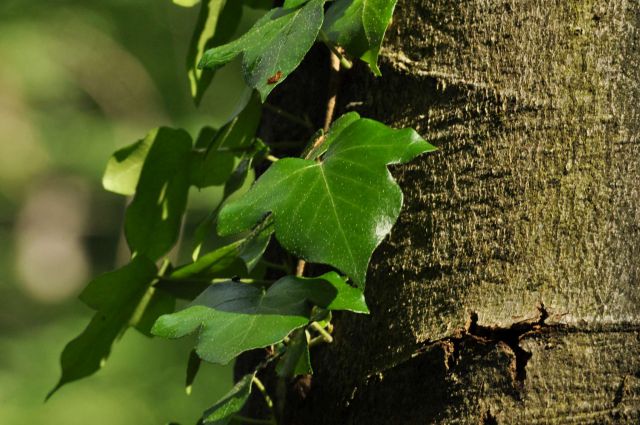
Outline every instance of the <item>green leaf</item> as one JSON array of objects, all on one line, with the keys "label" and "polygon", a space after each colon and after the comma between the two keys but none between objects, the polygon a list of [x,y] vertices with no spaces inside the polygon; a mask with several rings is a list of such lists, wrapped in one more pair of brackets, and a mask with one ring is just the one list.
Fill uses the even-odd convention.
[{"label": "green leaf", "polygon": [[62,376],[54,389],[49,393],[48,398],[63,385],[90,375],[99,370],[109,354],[114,341],[125,331],[136,314],[147,295],[150,287],[156,276],[157,271],[154,263],[142,256],[136,256],[131,263],[118,270],[108,273],[97,278],[89,284],[80,297],[84,302],[98,311],[85,330],[77,337],[67,344],[61,355]]},{"label": "green leaf", "polygon": [[244,0],[243,3],[248,7],[255,9],[268,10],[272,7],[273,3],[273,0]]},{"label": "green leaf", "polygon": [[152,139],[148,137],[133,144],[116,151],[109,160],[102,180],[103,186],[106,190],[119,194],[127,196],[133,195],[135,191],[143,165],[153,141]]},{"label": "green leaf", "polygon": [[185,309],[179,312],[160,317],[152,330],[154,335],[169,338],[180,338],[201,329],[196,350],[199,356],[205,360],[216,363],[226,364],[242,352],[271,345],[282,341],[291,331],[308,324],[311,311],[309,301],[327,309],[345,309],[364,312],[366,306],[363,299],[354,300],[353,293],[343,291],[358,290],[349,286],[334,272],[316,278],[302,278],[287,276],[279,280],[266,290],[262,286],[231,281],[210,286]]},{"label": "green leaf", "polygon": [[178,338],[192,333],[201,327],[196,351],[201,358],[214,363],[227,364],[240,353],[256,348],[264,347],[281,341],[294,329],[305,325],[308,321],[310,309],[305,299],[289,296],[286,291],[288,285],[275,284],[266,291],[259,286],[231,281],[210,286],[186,309],[176,313],[160,317],[153,328],[153,334],[168,338]]},{"label": "green leaf", "polygon": [[152,131],[147,138],[151,145],[142,169],[134,198],[126,211],[125,222],[125,235],[132,251],[155,260],[168,252],[177,240],[183,215],[186,205],[189,186],[189,168],[192,144],[190,136],[184,131],[166,128],[162,128]]},{"label": "green leaf", "polygon": [[302,156],[307,159],[316,159],[326,152],[338,137],[342,131],[360,118],[359,114],[355,112],[350,112],[343,115],[333,122],[330,129],[324,137],[324,141],[319,146],[313,147],[315,140],[311,141],[309,151]]},{"label": "green leaf", "polygon": [[155,286],[169,293],[175,298],[192,300],[208,287],[212,279],[217,277],[230,278],[236,275],[247,275],[251,272],[266,249],[273,232],[273,227],[269,226],[245,238],[219,248],[202,256],[201,258],[194,262],[178,268],[169,275],[169,279],[162,280]]},{"label": "green leaf", "polygon": [[397,0],[336,0],[327,11],[325,21],[322,29],[331,43],[337,44],[345,48],[348,53],[355,57],[359,57],[369,65],[373,73],[378,76],[382,75],[377,64],[379,53],[387,27],[390,23]]},{"label": "green leaf", "polygon": [[201,1],[199,0],[172,0],[174,4],[184,7],[192,7],[199,3]]},{"label": "green leaf", "polygon": [[[255,178],[253,170],[251,166],[254,158],[250,157],[242,160],[241,161],[226,182],[223,193],[223,201],[229,199],[233,196],[239,195],[247,191]],[[214,231],[215,225],[220,207],[216,207],[211,213],[200,222],[195,231],[194,236],[194,248],[192,254],[193,261],[196,261],[200,256],[201,251],[204,244]]]},{"label": "green leaf", "polygon": [[[363,292],[358,288],[353,287],[347,283],[345,279],[341,277],[335,272],[328,272],[318,277],[306,278],[295,278],[296,281],[305,284],[295,286],[300,292],[300,297],[306,297],[315,304],[326,310],[342,310],[356,313],[369,314],[369,310],[367,306]],[[290,279],[293,277],[286,277],[282,279]]]},{"label": "green leaf", "polygon": [[200,131],[195,141],[194,146],[195,150],[202,149],[208,149],[210,144],[212,144],[214,139],[218,133],[218,131],[212,127],[208,126],[204,126]]},{"label": "green leaf", "polygon": [[242,16],[242,2],[237,0],[203,0],[187,55],[187,69],[192,95],[196,104],[199,104],[206,89],[211,84],[215,71],[199,69],[197,66],[205,50],[228,42],[238,27]]},{"label": "green leaf", "polygon": [[276,368],[276,372],[280,377],[287,378],[295,377],[295,376],[314,373],[313,372],[310,361],[310,356],[306,331],[302,329],[295,332],[286,348],[285,352],[278,362]]},{"label": "green leaf", "polygon": [[196,261],[192,263],[178,268],[169,275],[173,279],[184,279],[205,274],[214,274],[228,268],[239,255],[247,242],[242,239],[208,253],[204,255]]},{"label": "green leaf", "polygon": [[187,366],[185,384],[185,390],[188,395],[191,394],[192,386],[194,382],[201,365],[201,360],[198,356],[194,349],[190,353]]},{"label": "green leaf", "polygon": [[315,41],[322,25],[324,14],[324,0],[311,0],[301,8],[295,9],[287,9],[279,8],[273,9],[257,22],[246,34],[230,43],[206,51],[199,66],[215,70],[234,59],[238,55],[243,54],[243,70],[245,80],[249,86],[258,89],[263,102],[273,88],[285,80],[290,73],[298,66]]},{"label": "green leaf", "polygon": [[303,4],[308,2],[310,0],[285,0],[283,6],[284,9],[292,9],[298,7]]},{"label": "green leaf", "polygon": [[130,325],[144,335],[151,337],[151,330],[156,320],[161,316],[165,314],[169,314],[175,311],[176,302],[176,298],[167,292],[157,288],[153,287],[148,290],[131,320]]},{"label": "green leaf", "polygon": [[268,213],[274,214],[276,237],[284,248],[296,255],[312,262],[328,264],[337,268],[352,278],[359,287],[364,286],[369,260],[374,250],[390,231],[398,216],[402,206],[402,192],[386,168],[388,164],[408,162],[418,155],[435,149],[411,129],[395,130],[370,119],[358,119],[337,133],[327,151],[319,161],[291,158],[284,158],[273,164],[256,182],[249,192],[239,199],[224,206],[218,217],[218,230],[221,235],[233,234],[251,228]]},{"label": "green leaf", "polygon": [[251,393],[252,383],[256,372],[246,375],[240,379],[228,393],[213,406],[203,413],[203,423],[208,424],[215,423],[215,425],[227,425],[233,416],[241,410],[247,401]]},{"label": "green leaf", "polygon": [[219,273],[230,268],[238,257],[244,241],[240,240],[231,244],[224,246],[205,255],[195,262],[179,268],[174,271],[167,279],[162,279],[155,285],[178,299],[192,300],[196,298],[199,294],[210,286],[211,278],[195,279],[189,279],[200,274],[210,273],[211,274]]},{"label": "green leaf", "polygon": [[196,276],[205,275],[211,276],[222,271],[228,267],[236,258],[240,258],[244,260],[248,270],[252,269],[255,264],[266,248],[273,232],[273,226],[269,225],[243,239],[222,247],[203,256],[195,262],[178,268],[171,273],[170,277],[176,279],[182,279]]},{"label": "green leaf", "polygon": [[239,256],[246,266],[247,272],[251,272],[256,266],[258,262],[262,257],[267,248],[274,230],[273,224],[270,224],[249,239],[240,252]]},{"label": "green leaf", "polygon": [[193,155],[190,167],[191,171],[190,179],[191,185],[201,188],[225,184],[228,180],[236,167],[244,156],[255,154],[256,150],[255,136],[260,120],[262,106],[257,96],[253,96],[242,112],[214,135],[211,129],[203,129],[196,144],[196,150]]}]

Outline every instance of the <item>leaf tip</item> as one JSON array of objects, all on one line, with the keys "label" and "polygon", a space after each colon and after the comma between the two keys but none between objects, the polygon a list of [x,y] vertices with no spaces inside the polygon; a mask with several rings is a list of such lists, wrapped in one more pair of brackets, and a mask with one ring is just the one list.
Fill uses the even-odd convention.
[{"label": "leaf tip", "polygon": [[151,335],[160,337],[165,338],[170,338],[170,330],[169,332],[170,327],[165,323],[167,315],[166,314],[159,317],[154,323],[150,331]]},{"label": "leaf tip", "polygon": [[271,91],[278,85],[280,81],[269,85],[262,85],[256,88],[259,93],[260,97],[261,103],[265,103]]},{"label": "leaf tip", "polygon": [[63,384],[62,378],[46,395],[43,401],[44,403],[48,402],[51,397],[61,388],[64,383]]}]

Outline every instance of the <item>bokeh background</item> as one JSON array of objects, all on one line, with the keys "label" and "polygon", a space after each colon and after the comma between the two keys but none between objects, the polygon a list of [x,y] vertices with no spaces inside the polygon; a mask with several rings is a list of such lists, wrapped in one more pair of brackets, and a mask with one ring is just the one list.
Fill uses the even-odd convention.
[{"label": "bokeh background", "polygon": [[[105,367],[96,375],[61,388],[45,405],[44,397],[59,379],[59,356],[65,344],[83,330],[93,312],[75,298],[92,277],[109,270],[128,258],[120,231],[126,199],[102,190],[101,176],[108,157],[116,149],[144,137],[150,129],[162,125],[186,128],[194,136],[202,125],[219,126],[227,120],[235,105],[247,94],[236,62],[219,72],[199,109],[191,101],[184,60],[199,8],[178,7],[169,0],[1,0],[0,5],[0,425],[47,424],[138,425],[170,423],[194,424],[201,412],[231,387],[231,367],[204,366],[190,396],[184,390],[185,368],[191,341],[166,341],[147,338],[130,329],[115,347]],[[216,190],[191,195],[188,226],[192,226],[217,204]],[[245,8],[240,33],[259,17],[260,12]]]}]

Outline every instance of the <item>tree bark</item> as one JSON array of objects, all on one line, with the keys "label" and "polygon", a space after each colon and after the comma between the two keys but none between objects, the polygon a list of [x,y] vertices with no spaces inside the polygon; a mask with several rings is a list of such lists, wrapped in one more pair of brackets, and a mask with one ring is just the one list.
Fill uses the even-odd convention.
[{"label": "tree bark", "polygon": [[370,317],[342,314],[335,320],[335,343],[312,351],[315,372],[308,392],[290,391],[283,423],[296,424],[640,424],[640,205],[640,3],[630,0],[400,0],[381,60],[383,77],[375,80],[362,66],[346,76],[339,99],[340,111],[354,110],[397,127],[413,127],[441,150],[393,170],[405,193],[405,207],[391,235],[374,254],[365,291],[371,310]]}]

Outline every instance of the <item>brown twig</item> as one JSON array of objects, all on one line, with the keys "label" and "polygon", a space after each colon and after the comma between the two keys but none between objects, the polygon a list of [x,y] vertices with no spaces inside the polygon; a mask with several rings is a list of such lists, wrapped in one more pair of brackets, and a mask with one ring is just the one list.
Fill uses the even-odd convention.
[{"label": "brown twig", "polygon": [[334,115],[338,91],[340,83],[340,67],[341,65],[340,60],[336,54],[331,53],[330,57],[331,63],[331,71],[329,83],[329,89],[325,120],[323,129],[325,133],[329,130]]}]

